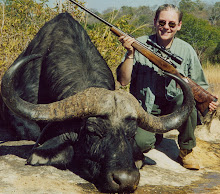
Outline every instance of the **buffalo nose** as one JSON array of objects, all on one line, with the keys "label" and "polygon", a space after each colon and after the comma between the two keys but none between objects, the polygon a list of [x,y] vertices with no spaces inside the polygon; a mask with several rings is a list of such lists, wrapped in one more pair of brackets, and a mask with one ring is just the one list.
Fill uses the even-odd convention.
[{"label": "buffalo nose", "polygon": [[119,189],[119,191],[128,191],[132,192],[132,191],[136,190],[138,184],[140,179],[140,174],[138,170],[117,170],[112,173],[113,183],[116,184]]}]

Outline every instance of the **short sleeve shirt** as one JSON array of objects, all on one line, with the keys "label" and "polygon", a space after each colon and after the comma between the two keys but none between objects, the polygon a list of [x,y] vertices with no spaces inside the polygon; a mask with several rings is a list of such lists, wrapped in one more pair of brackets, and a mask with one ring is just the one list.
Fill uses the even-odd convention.
[{"label": "short sleeve shirt", "polygon": [[[176,85],[175,81],[170,79],[169,77],[165,77],[161,75],[161,70],[144,56],[136,50],[135,52],[134,59],[134,63],[130,88],[130,92],[139,100],[139,102],[146,111],[150,113],[154,104],[156,98],[158,97],[170,100],[174,97],[182,92]],[[172,62],[176,67],[177,70],[184,76],[188,77],[205,89],[208,89],[208,84],[205,78],[200,62],[194,49],[186,42],[178,38],[174,38],[173,42],[170,49],[170,52],[179,56],[184,60],[181,65],[172,60]],[[145,44],[149,37],[152,41],[156,42],[156,35],[152,35],[150,36],[143,36],[137,39],[139,41]]]}]

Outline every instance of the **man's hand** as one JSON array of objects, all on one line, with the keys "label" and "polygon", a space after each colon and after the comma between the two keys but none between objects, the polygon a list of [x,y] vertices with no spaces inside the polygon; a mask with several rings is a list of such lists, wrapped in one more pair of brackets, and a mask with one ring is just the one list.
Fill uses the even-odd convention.
[{"label": "man's hand", "polygon": [[119,38],[120,43],[121,42],[123,47],[126,49],[127,49],[128,53],[128,55],[133,55],[134,53],[134,49],[132,45],[132,44],[135,40],[135,39],[129,36],[122,36],[120,37]]},{"label": "man's hand", "polygon": [[[216,110],[219,105],[219,102],[218,101],[216,102],[213,101],[209,103],[209,111],[213,111]],[[217,99],[219,98],[217,97],[216,97]]]}]

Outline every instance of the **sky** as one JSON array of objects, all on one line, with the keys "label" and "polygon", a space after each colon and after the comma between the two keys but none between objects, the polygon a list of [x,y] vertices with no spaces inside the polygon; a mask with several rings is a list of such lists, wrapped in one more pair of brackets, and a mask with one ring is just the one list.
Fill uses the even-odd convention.
[{"label": "sky", "polygon": [[[108,8],[114,8],[118,9],[122,6],[126,6],[137,7],[143,5],[152,7],[164,4],[165,3],[171,3],[175,4],[180,0],[81,0],[87,3],[84,4],[86,5],[84,6],[90,9],[94,9],[101,13]],[[49,6],[53,7],[56,3],[57,2],[61,1],[59,0],[49,0]],[[202,1],[210,4],[214,4],[215,2],[219,2],[220,0],[202,0]],[[63,2],[65,1],[63,0],[62,0]]]}]

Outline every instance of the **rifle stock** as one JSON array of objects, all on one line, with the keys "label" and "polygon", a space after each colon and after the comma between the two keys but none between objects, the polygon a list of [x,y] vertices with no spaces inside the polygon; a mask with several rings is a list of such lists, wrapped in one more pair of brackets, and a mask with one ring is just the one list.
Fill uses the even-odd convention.
[{"label": "rifle stock", "polygon": [[[197,108],[203,116],[205,116],[209,110],[209,103],[213,101],[217,102],[217,98],[204,89],[196,83],[189,78],[181,75],[172,64],[161,57],[157,55],[146,47],[145,45],[140,42],[136,40],[135,41],[132,45],[136,50],[146,57],[159,68],[165,71],[175,75],[181,78],[187,82],[192,90],[196,103]],[[127,34],[122,31],[106,21],[95,14],[89,10],[73,0],[68,0],[70,1],[78,6],[90,14],[110,27],[110,29],[115,35],[119,37],[122,36],[127,36]]]},{"label": "rifle stock", "polygon": [[213,101],[216,102],[217,102],[218,99],[207,91],[200,86],[192,80],[191,79],[187,77],[183,77],[183,78],[189,85],[192,90],[196,103],[196,106],[197,108],[204,117],[209,111],[209,103]]}]

